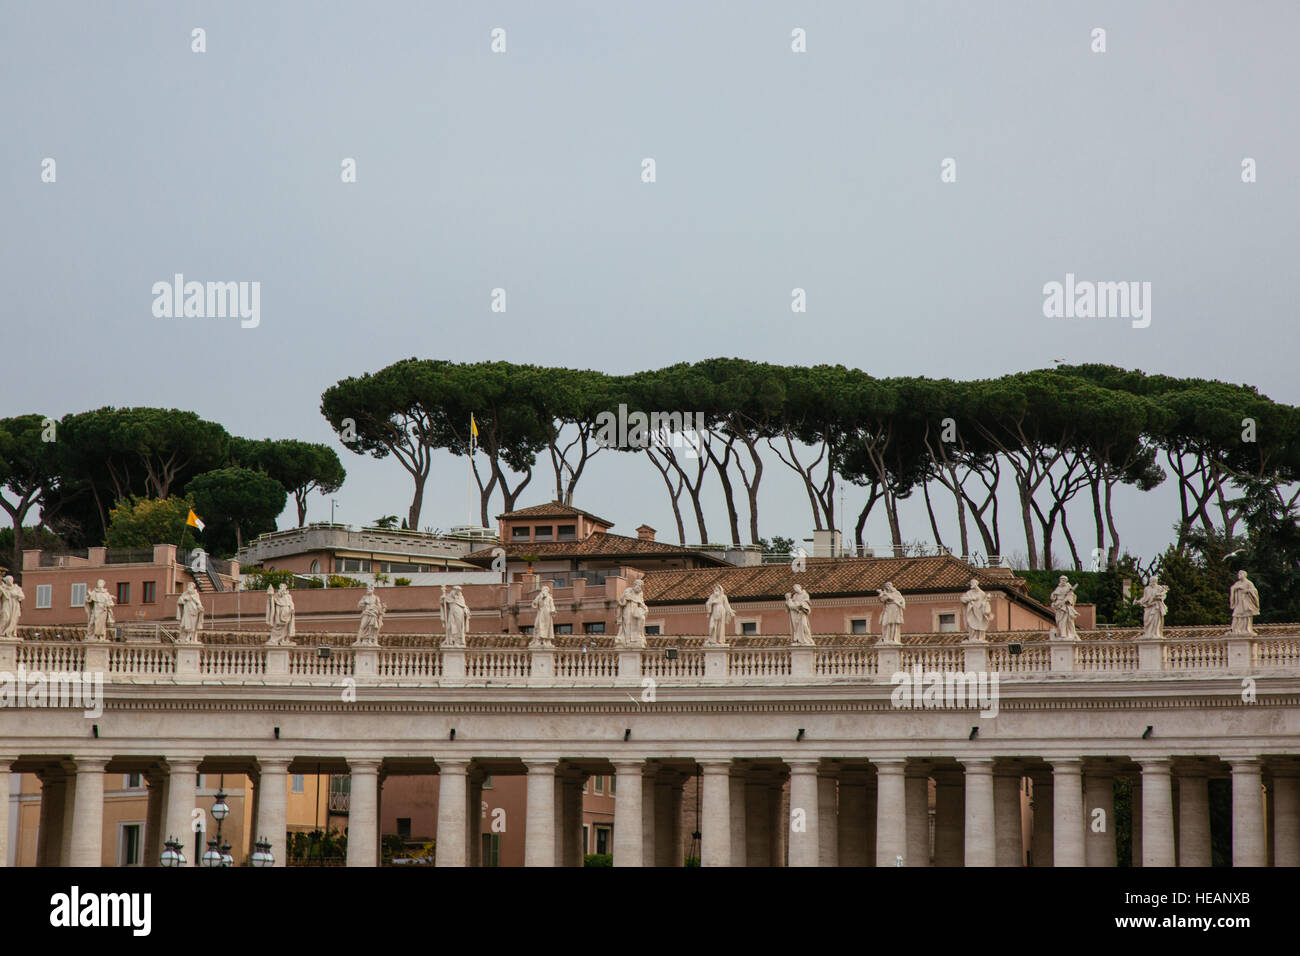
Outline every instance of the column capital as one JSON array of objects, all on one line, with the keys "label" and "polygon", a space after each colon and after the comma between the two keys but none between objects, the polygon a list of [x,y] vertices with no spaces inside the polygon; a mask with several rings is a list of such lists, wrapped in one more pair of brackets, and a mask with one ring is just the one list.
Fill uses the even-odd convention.
[{"label": "column capital", "polygon": [[103,772],[110,758],[99,756],[87,756],[83,757],[73,757],[77,772]]},{"label": "column capital", "polygon": [[1083,770],[1083,762],[1081,757],[1062,757],[1060,758],[1049,758],[1047,761],[1051,767],[1054,774],[1082,774]]},{"label": "column capital", "polygon": [[791,773],[810,774],[815,774],[819,772],[820,768],[820,761],[815,758],[789,758],[784,761],[788,767]]},{"label": "column capital", "polygon": [[1135,757],[1135,762],[1139,764],[1143,775],[1159,774],[1166,775],[1171,774],[1173,765],[1171,759],[1167,757]]},{"label": "column capital", "polygon": [[709,760],[697,760],[697,762],[704,774],[719,774],[730,773],[732,766],[732,760],[707,759]]},{"label": "column capital", "polygon": [[646,761],[643,759],[635,759],[621,758],[610,761],[614,767],[616,775],[629,775],[644,774],[646,770]]},{"label": "column capital", "polygon": [[257,758],[259,772],[263,774],[286,774],[292,761],[286,758],[271,757],[269,758]]},{"label": "column capital", "polygon": [[1233,756],[1222,758],[1224,762],[1228,763],[1235,774],[1239,769],[1243,772],[1262,772],[1263,763],[1260,757],[1256,756]]},{"label": "column capital", "polygon": [[525,758],[523,762],[528,773],[545,773],[554,774],[560,762],[558,758]]},{"label": "column capital", "polygon": [[173,774],[198,773],[197,769],[201,761],[200,758],[190,757],[168,757],[166,761],[168,772]]},{"label": "column capital", "polygon": [[0,772],[4,772],[8,771],[12,764],[18,760],[18,756],[11,754],[0,754]]},{"label": "column capital", "polygon": [[[439,769],[439,774],[467,774],[471,763],[469,758],[454,757],[450,758],[441,758],[436,761]],[[529,761],[526,765],[530,771],[534,765],[534,761]],[[559,762],[554,761],[552,767]]]},{"label": "column capital", "polygon": [[994,770],[994,762],[993,758],[979,757],[981,758],[964,758],[959,761],[967,774],[992,775]]},{"label": "column capital", "polygon": [[871,761],[878,774],[901,775],[905,773],[906,767],[906,762],[905,758],[878,758]]},{"label": "column capital", "polygon": [[350,773],[355,774],[359,773],[374,774],[378,774],[380,765],[383,761],[379,758],[357,758],[347,760]]}]

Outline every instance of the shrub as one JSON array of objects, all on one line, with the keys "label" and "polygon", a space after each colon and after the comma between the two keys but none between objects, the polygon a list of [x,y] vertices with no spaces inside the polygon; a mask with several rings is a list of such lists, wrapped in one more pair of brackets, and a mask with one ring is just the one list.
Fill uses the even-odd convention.
[{"label": "shrub", "polygon": [[393,582],[394,586],[401,587],[410,586],[412,582],[411,578],[401,577],[396,577]]},{"label": "shrub", "polygon": [[586,854],[584,857],[583,867],[613,867],[612,854]]}]

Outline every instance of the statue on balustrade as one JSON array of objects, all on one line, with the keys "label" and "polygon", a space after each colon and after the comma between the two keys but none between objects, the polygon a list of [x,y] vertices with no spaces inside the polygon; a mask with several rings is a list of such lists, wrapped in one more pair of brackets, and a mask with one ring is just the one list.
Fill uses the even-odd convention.
[{"label": "statue on balustrade", "polygon": [[1058,580],[1058,586],[1051,594],[1051,606],[1055,614],[1057,637],[1061,640],[1078,640],[1075,620],[1078,615],[1076,607],[1076,587],[1070,584],[1066,575],[1061,575]]},{"label": "statue on balustrade", "polygon": [[529,647],[553,647],[554,626],[553,620],[556,609],[550,585],[544,585],[531,603],[536,612]]},{"label": "statue on balustrade", "polygon": [[440,609],[444,630],[443,647],[462,648],[467,646],[466,641],[471,615],[460,585],[454,585],[450,590],[444,585],[441,592]]},{"label": "statue on balustrade", "polygon": [[358,606],[361,610],[361,618],[357,638],[355,644],[359,646],[379,646],[379,632],[382,627],[386,606],[375,593],[374,584],[366,584],[366,594],[358,601]]},{"label": "statue on balustrade", "polygon": [[6,575],[0,583],[0,639],[17,639],[16,631],[21,613],[21,604],[25,596],[21,586],[15,583],[12,575]]},{"label": "statue on balustrade", "polygon": [[88,620],[86,641],[106,641],[108,637],[108,628],[114,625],[113,609],[115,601],[106,588],[104,579],[99,579],[95,588],[87,594],[85,604]]},{"label": "statue on balustrade", "polygon": [[718,583],[705,604],[708,615],[708,634],[703,646],[721,647],[728,646],[727,636],[729,623],[736,615],[729,602],[722,586]]},{"label": "statue on balustrade", "polygon": [[1253,635],[1257,633],[1253,627],[1253,618],[1260,613],[1260,599],[1259,594],[1253,583],[1248,580],[1246,571],[1242,570],[1238,572],[1238,579],[1230,588],[1230,606],[1232,613],[1231,634]]},{"label": "statue on balustrade", "polygon": [[638,579],[622,592],[618,599],[619,609],[619,625],[615,640],[615,646],[619,647],[646,648],[645,631],[645,623],[648,611],[644,595],[644,585],[642,579]]},{"label": "statue on balustrade", "polygon": [[1163,637],[1163,626],[1167,608],[1165,600],[1169,590],[1168,586],[1161,585],[1158,580],[1158,576],[1153,575],[1145,587],[1142,596],[1135,602],[1144,609],[1142,637],[1146,639],[1158,639]]},{"label": "statue on balustrade", "polygon": [[990,599],[980,586],[976,578],[972,578],[969,583],[970,587],[960,598],[964,608],[964,615],[968,641],[977,642],[986,642],[986,633],[991,625],[993,614]]},{"label": "statue on balustrade", "polygon": [[878,592],[881,601],[884,606],[881,619],[882,635],[879,643],[886,644],[901,644],[901,638],[906,602],[904,596],[888,580]]},{"label": "statue on balustrade", "polygon": [[295,605],[286,583],[280,583],[278,592],[268,585],[267,593],[266,622],[270,629],[270,634],[267,646],[283,646],[292,645],[295,632]]},{"label": "statue on balustrade", "polygon": [[194,583],[190,582],[177,601],[176,614],[179,625],[179,634],[177,643],[186,644],[200,644],[198,633],[203,626],[204,612],[201,598]]},{"label": "statue on balustrade", "polygon": [[795,584],[792,592],[785,594],[785,605],[789,613],[792,645],[810,646],[814,645],[810,624],[811,601],[808,593],[801,585]]}]

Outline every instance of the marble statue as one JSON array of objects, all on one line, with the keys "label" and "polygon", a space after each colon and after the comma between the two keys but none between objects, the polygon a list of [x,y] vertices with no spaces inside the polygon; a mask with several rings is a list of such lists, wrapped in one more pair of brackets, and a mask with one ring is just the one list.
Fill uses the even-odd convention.
[{"label": "marble statue", "polygon": [[556,609],[550,585],[544,585],[531,602],[536,611],[532,636],[529,642],[529,647],[548,647],[553,646],[554,627],[553,620]]},{"label": "marble statue", "polygon": [[785,594],[785,605],[789,613],[792,645],[810,646],[815,644],[811,633],[810,622],[811,602],[809,593],[800,585],[795,584],[792,592]]},{"label": "marble statue", "polygon": [[467,646],[466,642],[471,614],[460,585],[453,585],[450,590],[444,585],[441,593],[440,608],[444,629],[443,647],[462,648]]},{"label": "marble statue", "polygon": [[906,602],[903,596],[894,586],[891,582],[887,581],[878,592],[881,601],[884,606],[881,619],[882,634],[880,643],[887,644],[901,644],[901,636]]},{"label": "marble statue", "polygon": [[706,603],[706,609],[708,613],[708,635],[703,646],[710,646],[719,647],[728,645],[727,634],[729,621],[735,617],[735,613],[730,604],[721,585],[715,586]]},{"label": "marble statue", "polygon": [[974,642],[985,642],[986,633],[992,622],[993,613],[991,603],[987,593],[983,591],[975,577],[969,581],[970,588],[960,597],[964,608],[964,616],[968,640]]},{"label": "marble statue", "polygon": [[21,613],[21,604],[25,596],[21,586],[15,583],[12,575],[6,575],[0,583],[0,639],[17,639],[16,631]]},{"label": "marble statue", "polygon": [[198,633],[203,626],[204,612],[201,597],[194,583],[190,581],[177,601],[176,616],[179,623],[179,631],[178,644],[196,644],[201,642]]},{"label": "marble statue", "polygon": [[1160,584],[1157,576],[1153,575],[1144,589],[1142,596],[1136,603],[1144,609],[1142,637],[1148,639],[1158,639],[1163,637],[1163,626],[1167,608],[1165,601],[1169,588]]},{"label": "marble statue", "polygon": [[106,589],[104,579],[99,579],[95,588],[87,594],[85,604],[88,620],[86,641],[104,641],[108,639],[108,628],[115,624],[112,609],[116,602]]},{"label": "marble statue", "polygon": [[1253,618],[1260,613],[1260,598],[1256,587],[1248,580],[1246,571],[1242,570],[1238,572],[1238,579],[1230,588],[1230,606],[1232,613],[1231,634],[1254,635]]},{"label": "marble statue", "polygon": [[268,585],[267,593],[266,622],[270,629],[270,636],[266,644],[276,646],[289,645],[293,644],[292,638],[295,633],[295,605],[286,583],[280,583],[278,592]]},{"label": "marble statue", "polygon": [[359,600],[358,605],[361,611],[361,616],[357,638],[355,644],[359,646],[377,646],[379,642],[379,632],[383,625],[383,620],[387,607],[375,593],[374,584],[367,584],[365,595]]},{"label": "marble statue", "polygon": [[619,595],[619,625],[614,644],[619,647],[645,647],[645,623],[648,610],[644,595],[644,584],[641,579],[637,579]]},{"label": "marble statue", "polygon": [[1058,586],[1051,594],[1051,606],[1055,613],[1057,638],[1061,640],[1078,640],[1075,620],[1078,615],[1076,607],[1076,587],[1070,584],[1066,575],[1061,575],[1058,580]]}]

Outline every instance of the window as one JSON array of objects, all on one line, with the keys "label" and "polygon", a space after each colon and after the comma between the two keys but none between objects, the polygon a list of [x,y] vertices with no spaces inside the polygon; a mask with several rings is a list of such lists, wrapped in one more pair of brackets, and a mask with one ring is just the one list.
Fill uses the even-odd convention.
[{"label": "window", "polygon": [[556,623],[553,628],[555,634],[573,634],[573,625],[569,623],[560,624]]},{"label": "window", "polygon": [[116,603],[119,605],[130,604],[130,582],[119,582],[116,586]]},{"label": "window", "polygon": [[574,540],[576,537],[576,525],[558,525],[557,540]]},{"label": "window", "polygon": [[603,785],[604,777],[600,775],[595,776],[595,781],[594,788],[596,792],[603,792]]},{"label": "window", "polygon": [[610,829],[607,827],[597,827],[596,832],[597,842],[596,851],[597,854],[605,854],[609,853],[610,837]]},{"label": "window", "polygon": [[40,609],[52,607],[52,585],[38,585],[36,589],[36,608]]},{"label": "window", "polygon": [[743,635],[754,635],[758,634],[758,622],[754,621],[746,621],[741,623],[741,629],[740,633]]},{"label": "window", "polygon": [[864,634],[868,633],[867,624],[868,623],[866,619],[853,619],[851,622],[851,633],[856,634]]},{"label": "window", "polygon": [[609,793],[612,795],[616,794],[617,786],[617,775],[609,777]]},{"label": "window", "polygon": [[411,839],[411,818],[397,818],[397,834],[401,840],[406,841]]},{"label": "window", "polygon": [[534,626],[532,625],[520,626],[520,633],[524,635],[532,635],[534,631]]},{"label": "window", "polygon": [[604,634],[606,631],[606,627],[604,622],[588,622],[584,624],[584,633],[591,634]]},{"label": "window", "polygon": [[661,635],[661,627],[657,624],[645,626],[645,635]]},{"label": "window", "polygon": [[371,570],[371,563],[368,559],[348,558],[336,558],[335,563],[335,569],[336,573],[369,573]]},{"label": "window", "polygon": [[142,603],[155,603],[156,599],[156,582],[150,581],[142,582]]},{"label": "window", "polygon": [[70,607],[84,607],[86,602],[87,588],[87,583],[75,583],[71,585],[71,592]]},{"label": "window", "polygon": [[297,794],[303,794],[305,791],[305,776],[302,774],[292,774],[292,793]]},{"label": "window", "polygon": [[482,844],[481,865],[485,867],[498,867],[500,852],[500,834],[494,833],[483,833],[482,838]]},{"label": "window", "polygon": [[956,617],[955,613],[942,613],[938,615],[939,632],[956,632]]},{"label": "window", "polygon": [[539,541],[552,539],[552,526],[547,525],[545,526],[536,526],[534,530],[534,539]]},{"label": "window", "polygon": [[589,845],[589,827],[584,824],[582,828],[583,850],[583,854],[587,855],[589,851],[588,849]]},{"label": "window", "polygon": [[129,790],[135,790],[142,789],[144,785],[142,774],[136,773],[124,774],[124,789]]},{"label": "window", "polygon": [[319,574],[321,570],[320,562],[318,559],[314,559],[311,563],[309,570],[309,573],[315,574]]},{"label": "window", "polygon": [[142,824],[135,824],[123,824],[120,831],[119,866],[140,866],[142,862]]},{"label": "window", "polygon": [[512,528],[511,534],[513,539],[518,540],[529,540],[529,527],[516,526]]}]

